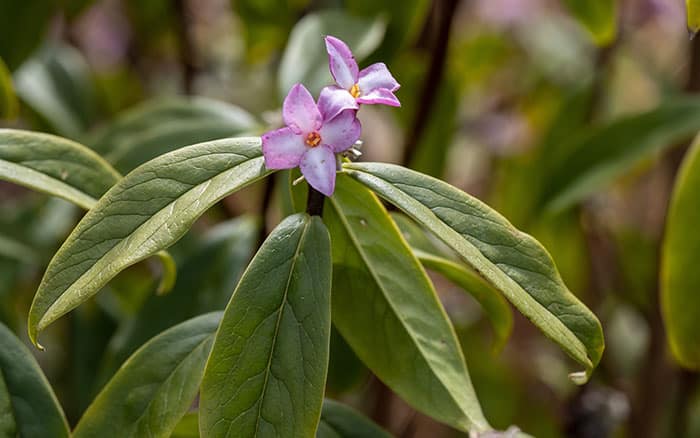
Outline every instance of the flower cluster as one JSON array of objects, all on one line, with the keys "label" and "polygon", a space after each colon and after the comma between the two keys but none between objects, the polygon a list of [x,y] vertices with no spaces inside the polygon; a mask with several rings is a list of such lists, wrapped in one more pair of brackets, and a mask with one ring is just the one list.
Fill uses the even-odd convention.
[{"label": "flower cluster", "polygon": [[317,102],[302,84],[294,85],[283,102],[283,119],[286,126],[280,129],[268,132],[262,136],[262,147],[266,167],[270,169],[290,169],[298,166],[308,183],[315,189],[327,196],[334,193],[337,164],[336,155],[350,149],[361,136],[361,125],[355,114],[362,104],[383,104],[393,106],[401,106],[394,93],[400,86],[383,63],[375,63],[360,71],[352,53],[344,42],[329,35],[325,40],[331,74],[337,84],[323,88]]}]

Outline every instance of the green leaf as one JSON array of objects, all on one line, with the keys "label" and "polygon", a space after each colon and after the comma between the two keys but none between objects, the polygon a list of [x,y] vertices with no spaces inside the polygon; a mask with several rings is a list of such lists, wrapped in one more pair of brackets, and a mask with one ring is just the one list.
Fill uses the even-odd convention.
[{"label": "green leaf", "polygon": [[700,29],[700,0],[686,0],[687,24],[688,29],[692,34],[696,34]]},{"label": "green leaf", "polygon": [[13,333],[4,325],[0,323],[0,431],[3,437],[42,438],[49,437],[61,438],[70,436],[68,425],[62,410],[49,384],[31,353]]},{"label": "green leaf", "polygon": [[668,339],[674,356],[679,363],[685,367],[693,369],[700,369],[700,299],[697,292],[700,287],[700,273],[697,268],[697,260],[700,253],[700,236],[696,230],[700,221],[700,142],[697,138],[684,160],[676,181],[670,205],[662,248],[661,273],[661,303]]},{"label": "green leaf", "polygon": [[173,327],[152,339],[131,356],[90,405],[74,430],[73,438],[84,438],[114,436],[125,437],[142,437],[147,436],[168,437],[190,407],[197,394],[207,359],[212,347],[215,332],[221,319],[221,312],[215,312],[200,316]]},{"label": "green leaf", "polygon": [[200,407],[200,430],[203,436],[220,437],[309,437],[314,435],[319,421],[327,370],[331,321],[330,311],[331,261],[329,234],[320,218],[298,213],[287,218],[275,228],[260,249],[243,276],[227,307],[214,343],[202,384]]},{"label": "green leaf", "polygon": [[690,137],[700,129],[700,98],[683,98],[665,102],[655,109],[641,114],[626,116],[594,130],[583,139],[572,144],[565,155],[552,164],[550,173],[546,174],[543,186],[546,188],[539,203],[551,211],[560,211],[587,197],[643,160],[651,157],[666,147]]},{"label": "green leaf", "polygon": [[18,113],[18,103],[15,94],[11,75],[1,57],[0,59],[0,119],[14,119]]},{"label": "green leaf", "polygon": [[610,44],[615,40],[617,32],[617,22],[618,4],[617,0],[563,0],[563,2],[575,18],[588,30],[596,44],[600,46],[606,46]]},{"label": "green leaf", "polygon": [[80,52],[70,46],[62,45],[49,45],[41,50],[24,64],[15,74],[16,94],[58,134],[78,140],[96,118],[96,101],[90,68]]},{"label": "green leaf", "polygon": [[556,342],[574,359],[586,368],[585,377],[578,373],[571,375],[578,383],[585,381],[599,361],[604,347],[602,329],[598,320],[565,286],[551,258],[544,248],[532,237],[515,229],[506,219],[486,205],[444,182],[422,174],[394,165],[374,163],[351,163],[344,165],[345,170],[353,177],[399,208],[433,233],[452,249],[481,276],[504,294],[506,298],[549,337]]},{"label": "green leaf", "polygon": [[415,255],[424,267],[438,273],[473,296],[480,305],[494,327],[495,335],[494,350],[500,351],[511,334],[513,326],[513,316],[510,307],[499,291],[494,288],[480,276],[466,266],[444,257],[422,229],[414,222],[404,215],[396,213],[391,215],[404,237],[412,248]]},{"label": "green leaf", "polygon": [[126,173],[141,164],[158,156],[187,145],[241,134],[256,129],[256,121],[251,115],[239,107],[223,102],[200,97],[170,97],[149,101],[125,112],[114,121],[96,133],[91,140],[90,144],[119,170]]},{"label": "green leaf", "polygon": [[36,294],[30,310],[28,327],[31,340],[36,344],[38,332],[95,294],[111,279],[122,270],[170,246],[182,237],[198,217],[222,198],[264,177],[269,173],[264,167],[259,138],[236,138],[203,143],[180,149],[152,160],[130,173],[109,190],[83,218],[56,254],[49,265]]},{"label": "green leaf", "polygon": [[310,14],[300,20],[292,31],[281,61],[278,77],[279,94],[284,97],[295,83],[303,83],[313,95],[317,95],[323,86],[333,83],[328,66],[328,57],[325,47],[324,36],[332,35],[345,41],[352,50],[357,61],[364,59],[378,47],[382,40],[386,27],[384,21],[379,19],[367,19],[351,16],[339,10],[329,10]]},{"label": "green leaf", "polygon": [[362,415],[354,409],[332,400],[326,399],[323,404],[321,419],[317,433],[315,438],[390,438],[391,435]]},{"label": "green leaf", "polygon": [[15,70],[38,46],[46,35],[52,18],[56,10],[56,2],[52,0],[29,0],[25,1],[0,1],[0,55],[5,61],[10,70]]},{"label": "green leaf", "polygon": [[324,219],[331,233],[333,258],[333,323],[358,356],[382,381],[407,402],[422,412],[463,431],[484,431],[490,428],[482,413],[471,383],[467,368],[453,328],[426,274],[380,202],[371,192],[346,176],[339,174],[334,195],[328,199]]},{"label": "green leaf", "polygon": [[120,179],[120,175],[106,162],[91,150],[75,142],[51,135],[28,131],[5,129],[0,129],[0,179],[24,186],[44,193],[65,199],[86,209],[92,208],[98,198]]}]

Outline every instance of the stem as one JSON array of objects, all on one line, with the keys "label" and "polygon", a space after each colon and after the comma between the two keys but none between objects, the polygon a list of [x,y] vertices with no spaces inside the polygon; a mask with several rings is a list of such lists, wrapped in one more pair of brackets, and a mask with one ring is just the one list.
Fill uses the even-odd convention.
[{"label": "stem", "polygon": [[413,123],[413,132],[407,138],[402,161],[405,165],[409,165],[415,156],[421,138],[428,124],[443,76],[446,63],[448,47],[453,19],[459,0],[441,0],[433,4],[438,16],[435,25],[438,33],[431,51],[433,55],[420,96],[419,103]]},{"label": "stem", "polygon": [[177,34],[179,46],[179,53],[182,70],[183,80],[183,90],[186,95],[192,95],[194,91],[194,81],[197,71],[194,60],[195,56],[195,49],[190,30],[187,8],[187,0],[173,0],[175,17],[177,22]]},{"label": "stem", "polygon": [[323,212],[324,202],[326,197],[320,192],[315,189],[309,185],[308,188],[308,192],[306,212],[312,216],[322,216]]}]

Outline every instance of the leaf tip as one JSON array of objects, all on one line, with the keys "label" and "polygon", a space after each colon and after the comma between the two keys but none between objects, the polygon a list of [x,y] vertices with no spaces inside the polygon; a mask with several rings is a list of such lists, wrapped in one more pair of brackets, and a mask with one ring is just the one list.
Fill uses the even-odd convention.
[{"label": "leaf tip", "polygon": [[588,382],[589,378],[589,376],[588,372],[584,371],[580,371],[578,372],[574,372],[569,374],[569,378],[574,384],[579,385],[583,385]]}]

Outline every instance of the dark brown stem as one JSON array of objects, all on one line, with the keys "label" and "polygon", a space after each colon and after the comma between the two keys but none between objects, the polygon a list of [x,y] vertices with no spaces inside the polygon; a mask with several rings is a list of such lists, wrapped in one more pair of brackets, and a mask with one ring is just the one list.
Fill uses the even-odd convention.
[{"label": "dark brown stem", "polygon": [[409,166],[415,155],[422,136],[428,124],[443,76],[446,64],[448,47],[454,15],[460,0],[441,0],[433,2],[433,7],[437,10],[435,26],[438,32],[431,49],[432,55],[431,62],[425,79],[423,88],[420,93],[420,98],[414,120],[412,124],[413,128],[412,132],[408,135],[404,150],[402,163]]},{"label": "dark brown stem", "polygon": [[180,61],[182,68],[182,84],[184,93],[188,95],[192,95],[194,91],[194,81],[197,71],[195,63],[195,49],[190,30],[187,6],[187,0],[173,0],[173,4],[176,21],[176,28],[178,40]]},{"label": "dark brown stem", "polygon": [[307,204],[306,211],[309,215],[314,216],[322,216],[323,212],[324,204],[326,196],[309,185],[308,190]]}]

